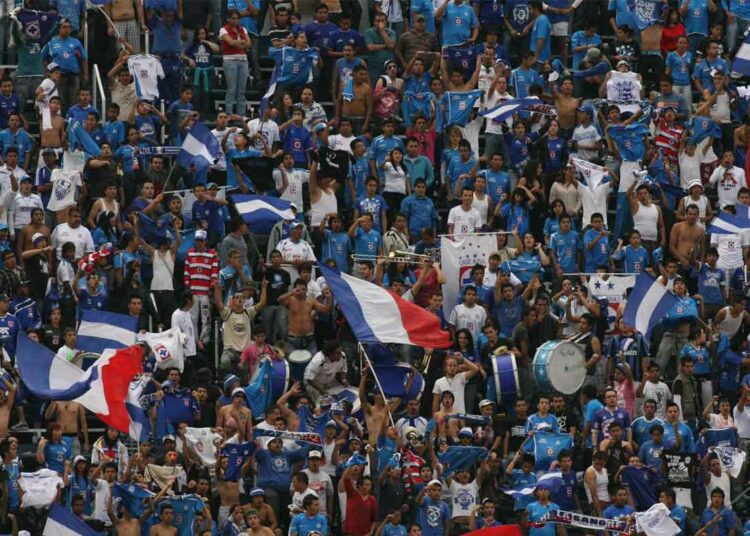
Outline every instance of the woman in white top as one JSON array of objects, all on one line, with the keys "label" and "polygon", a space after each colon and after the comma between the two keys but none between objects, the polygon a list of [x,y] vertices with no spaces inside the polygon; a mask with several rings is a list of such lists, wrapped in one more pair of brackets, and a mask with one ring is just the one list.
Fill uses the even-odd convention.
[{"label": "woman in white top", "polygon": [[383,191],[383,196],[387,203],[389,208],[388,215],[390,221],[400,209],[401,203],[405,197],[411,193],[410,182],[408,174],[403,162],[403,151],[399,148],[395,146],[385,158],[381,166],[384,171],[385,181]]},{"label": "woman in white top", "polygon": [[482,177],[476,177],[474,184],[474,191],[472,204],[472,208],[476,209],[480,216],[480,223],[483,228],[489,228],[493,212],[492,211],[492,199],[486,192],[486,180]]},{"label": "woman in white top", "polygon": [[176,254],[179,248],[181,239],[180,234],[183,222],[181,218],[175,218],[174,223],[174,240],[167,238],[162,240],[156,249],[141,238],[139,231],[140,226],[137,222],[135,228],[136,236],[140,244],[152,259],[153,269],[153,276],[151,284],[151,293],[155,302],[160,318],[160,323],[164,329],[169,329],[171,322],[172,314],[177,307],[174,290],[174,273]]}]

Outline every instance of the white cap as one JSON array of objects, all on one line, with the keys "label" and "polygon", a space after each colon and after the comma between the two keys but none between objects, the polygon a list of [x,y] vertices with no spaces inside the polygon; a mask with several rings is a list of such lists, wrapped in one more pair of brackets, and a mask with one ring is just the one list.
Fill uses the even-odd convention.
[{"label": "white cap", "polygon": [[194,239],[197,240],[206,240],[207,238],[207,232],[204,230],[200,229],[195,232]]},{"label": "white cap", "polygon": [[443,488],[443,485],[441,481],[437,479],[433,479],[426,485],[429,487],[430,487],[435,485],[441,487],[439,488]]},{"label": "white cap", "polygon": [[703,187],[703,185],[700,179],[694,179],[689,182],[688,189],[689,191],[692,187],[696,186],[700,186],[702,189]]}]

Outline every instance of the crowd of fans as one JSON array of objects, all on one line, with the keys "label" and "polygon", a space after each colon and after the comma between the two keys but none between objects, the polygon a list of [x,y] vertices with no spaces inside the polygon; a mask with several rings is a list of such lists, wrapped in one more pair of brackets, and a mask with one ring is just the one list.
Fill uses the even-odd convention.
[{"label": "crowd of fans", "polygon": [[[747,453],[750,446],[750,302],[750,189],[745,170],[750,133],[742,42],[750,23],[750,4],[744,0],[347,0],[196,0],[27,0],[0,0],[0,57],[7,65],[0,80],[0,338],[4,355],[0,394],[1,534],[41,534],[50,502],[59,502],[98,531],[114,534],[438,536],[516,523],[533,536],[596,531],[542,521],[550,511],[561,510],[626,521],[660,501],[684,534],[750,535],[750,502],[745,500],[746,470],[733,471],[711,448],[723,441]],[[135,316],[140,331],[156,332],[178,326],[184,334],[185,369],[154,367],[154,355],[146,357],[142,405],[151,419],[151,439],[135,443],[112,426],[95,436],[102,423],[75,401],[39,401],[26,390],[15,367],[16,336],[22,331],[66,360],[81,365],[75,324],[86,309]],[[449,349],[370,345],[367,360],[335,297],[317,269],[318,262],[373,283],[437,315],[452,341]],[[622,318],[627,299],[603,301],[592,284],[648,272],[677,297],[678,304],[652,333],[639,333]],[[574,339],[586,364],[582,388],[574,393],[549,392],[531,365],[542,344]],[[497,243],[485,263],[471,266],[456,303],[443,303],[440,244],[495,232]],[[289,201],[295,216],[260,231],[231,200],[232,191]],[[223,151],[211,166],[175,167],[175,151],[199,122],[208,127]],[[245,391],[268,361],[288,364],[292,378],[258,415]],[[422,380],[421,396],[385,397],[376,370],[381,362],[404,362],[405,393]],[[512,401],[495,395],[496,355],[514,355],[519,389]],[[570,437],[570,447],[545,458],[534,445],[541,434]],[[195,449],[194,428],[216,443],[215,460]],[[266,181],[244,167],[249,159],[268,164]],[[509,102],[514,108],[498,120],[479,114]],[[322,445],[290,433],[318,431]],[[550,487],[544,477],[559,470],[563,484]],[[107,109],[91,104],[102,87]],[[44,437],[32,443],[30,429],[44,428]],[[536,487],[524,497],[503,492]]]}]

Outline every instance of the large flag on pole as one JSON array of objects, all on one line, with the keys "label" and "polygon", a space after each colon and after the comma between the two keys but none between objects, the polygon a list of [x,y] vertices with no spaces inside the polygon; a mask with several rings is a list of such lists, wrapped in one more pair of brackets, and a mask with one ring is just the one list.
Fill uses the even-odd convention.
[{"label": "large flag on pole", "polygon": [[221,154],[221,147],[218,141],[207,127],[202,122],[197,122],[190,129],[182,144],[180,152],[175,162],[186,169],[193,165],[198,169],[203,169],[214,164]]},{"label": "large flag on pole", "polygon": [[64,507],[54,502],[50,508],[48,516],[43,532],[43,536],[96,536],[99,534],[92,529],[80,518],[76,516]]},{"label": "large flag on pole", "polygon": [[732,66],[732,71],[748,76],[750,76],[750,32],[745,37],[743,42],[736,54]]},{"label": "large flag on pole", "polygon": [[83,370],[56,355],[45,347],[33,341],[24,333],[20,333],[18,337],[16,358],[22,382],[34,396],[43,400],[72,400],[79,403],[97,415],[101,420],[126,434],[130,434],[133,421],[131,411],[138,408],[132,408],[126,402],[132,378],[143,372],[142,360],[143,352],[141,347],[135,346],[106,353],[87,370]]},{"label": "large flag on pole", "polygon": [[497,249],[497,235],[488,233],[469,236],[460,241],[452,241],[445,237],[441,240],[441,267],[447,281],[443,286],[443,311],[447,317],[457,302],[460,290],[466,284],[471,283],[471,269],[476,263],[487,267],[490,254]]},{"label": "large flag on pole", "polygon": [[107,349],[115,349],[128,347],[136,343],[136,333],[138,325],[138,319],[129,315],[93,310],[83,310],[77,333],[77,347],[86,352],[102,353]]},{"label": "large flag on pole", "polygon": [[628,299],[623,316],[623,320],[643,335],[648,336],[653,328],[667,316],[673,306],[678,304],[678,299],[652,276],[645,271],[637,276],[635,284]]},{"label": "large flag on pole", "polygon": [[371,283],[340,272],[323,264],[319,268],[356,337],[361,343],[384,343],[407,344],[431,348],[446,348],[450,346],[449,334],[441,328],[439,318],[423,308],[407,301],[383,288]]},{"label": "large flag on pole", "polygon": [[274,225],[281,220],[292,220],[296,218],[289,201],[269,196],[254,195],[246,194],[231,194],[230,197],[237,211],[253,233],[258,234],[268,234]]}]

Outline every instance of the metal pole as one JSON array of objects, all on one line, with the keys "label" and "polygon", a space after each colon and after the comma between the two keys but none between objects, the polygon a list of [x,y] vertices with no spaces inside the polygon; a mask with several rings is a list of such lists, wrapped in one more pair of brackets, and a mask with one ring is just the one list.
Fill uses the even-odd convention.
[{"label": "metal pole", "polygon": [[[367,362],[369,367],[372,372],[373,377],[382,396],[385,402],[387,400],[386,396],[378,378],[373,366],[362,344],[358,343],[359,351],[360,349],[361,354]],[[394,423],[393,417],[390,411],[388,411],[389,419],[392,426],[395,426],[395,421]],[[386,405],[387,408],[387,402]]]},{"label": "metal pole", "polygon": [[630,276],[636,276],[640,273],[609,273],[611,272],[603,273],[599,273],[593,272],[595,273],[563,273],[563,276],[603,276],[607,275]]},{"label": "metal pole", "polygon": [[[503,235],[512,235],[512,232],[502,231],[498,231],[494,232],[490,232],[470,233],[459,233],[463,237],[472,236]],[[458,233],[455,233],[453,235],[447,234],[439,234],[438,237],[445,237],[454,236]]]},{"label": "metal pole", "polygon": [[220,330],[218,320],[214,320],[214,328],[215,334],[214,338],[215,356],[215,370],[218,371],[219,369],[219,334]]}]

